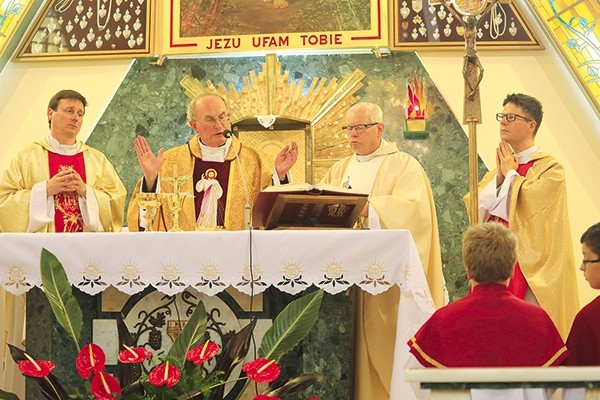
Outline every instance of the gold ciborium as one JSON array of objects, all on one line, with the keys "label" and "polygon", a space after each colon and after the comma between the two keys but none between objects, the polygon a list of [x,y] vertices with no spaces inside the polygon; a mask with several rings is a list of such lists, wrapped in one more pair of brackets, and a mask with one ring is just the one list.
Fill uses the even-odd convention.
[{"label": "gold ciborium", "polygon": [[150,232],[154,231],[153,224],[158,213],[158,209],[161,204],[157,193],[145,193],[140,193],[139,204],[144,210],[144,214],[143,216],[146,222],[146,231]]}]

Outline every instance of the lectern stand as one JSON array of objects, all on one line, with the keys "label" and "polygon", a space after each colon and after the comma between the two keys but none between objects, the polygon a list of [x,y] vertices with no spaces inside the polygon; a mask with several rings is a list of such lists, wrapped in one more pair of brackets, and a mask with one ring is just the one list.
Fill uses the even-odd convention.
[{"label": "lectern stand", "polygon": [[355,192],[347,189],[330,186],[317,187],[306,184],[292,184],[288,185],[273,186],[266,189],[259,194],[253,210],[253,226],[262,229],[327,229],[352,228],[357,222],[368,198],[367,194]]}]

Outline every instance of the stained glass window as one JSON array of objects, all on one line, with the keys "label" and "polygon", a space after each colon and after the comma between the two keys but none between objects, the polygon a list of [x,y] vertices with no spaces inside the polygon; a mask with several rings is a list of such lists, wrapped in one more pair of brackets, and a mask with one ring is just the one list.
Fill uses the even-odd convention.
[{"label": "stained glass window", "polygon": [[13,34],[17,28],[23,16],[30,1],[28,0],[0,0],[0,56],[3,53]]},{"label": "stained glass window", "polygon": [[549,32],[560,48],[562,53],[578,78],[598,110],[600,110],[600,25],[598,20],[600,16],[600,3],[596,0],[530,0],[546,23]]}]

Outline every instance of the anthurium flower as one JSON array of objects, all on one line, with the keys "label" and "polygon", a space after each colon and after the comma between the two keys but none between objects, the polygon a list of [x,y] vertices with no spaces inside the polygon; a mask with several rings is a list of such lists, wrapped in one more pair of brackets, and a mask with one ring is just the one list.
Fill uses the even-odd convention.
[{"label": "anthurium flower", "polygon": [[24,360],[18,361],[18,367],[22,373],[28,376],[39,378],[43,378],[49,375],[55,367],[55,365],[52,361],[40,360],[35,360],[30,356],[26,353],[22,353],[27,357],[28,360]]},{"label": "anthurium flower", "polygon": [[258,382],[271,382],[275,380],[279,376],[281,371],[279,366],[274,361],[263,358],[259,358],[255,360],[247,363],[243,365],[242,370],[247,373],[247,376],[252,380]]},{"label": "anthurium flower", "polygon": [[92,375],[92,372],[99,372],[104,371],[106,359],[106,357],[103,351],[99,346],[92,343],[90,343],[82,348],[77,357],[76,362],[76,368],[79,374],[82,378],[87,379]]},{"label": "anthurium flower", "polygon": [[187,360],[192,362],[196,365],[202,364],[217,355],[220,350],[219,346],[216,342],[212,341],[208,341],[203,345],[197,346],[188,351],[186,356]]},{"label": "anthurium flower", "polygon": [[138,347],[132,348],[124,345],[125,349],[119,352],[118,359],[121,363],[141,363],[153,354],[147,350],[143,347]]},{"label": "anthurium flower", "polygon": [[93,377],[91,383],[91,389],[92,393],[96,398],[98,400],[107,400],[120,399],[120,397],[115,397],[112,395],[116,393],[121,394],[122,390],[118,381],[108,373],[102,371],[98,371]]},{"label": "anthurium flower", "polygon": [[275,397],[267,395],[262,394],[257,396],[256,396],[251,400],[281,400],[277,397]]},{"label": "anthurium flower", "polygon": [[166,384],[168,388],[177,384],[181,376],[181,373],[177,367],[171,364],[168,360],[167,362],[161,364],[156,367],[149,373],[148,377],[148,381],[152,384],[156,386],[162,386]]}]

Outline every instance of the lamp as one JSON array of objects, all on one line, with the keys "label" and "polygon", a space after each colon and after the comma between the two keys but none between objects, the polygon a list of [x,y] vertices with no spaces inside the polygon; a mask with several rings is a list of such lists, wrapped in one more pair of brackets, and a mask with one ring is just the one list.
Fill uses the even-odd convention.
[{"label": "lamp", "polygon": [[426,103],[423,79],[419,81],[415,71],[413,74],[413,86],[409,83],[407,86],[408,98],[408,104],[405,123],[404,137],[408,139],[423,139],[427,138],[429,134],[428,125],[426,118]]}]

